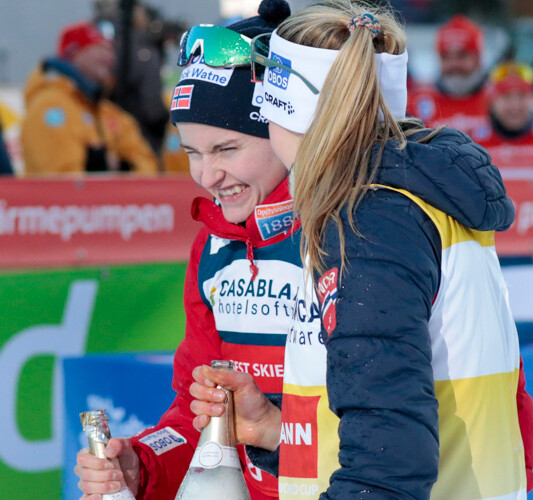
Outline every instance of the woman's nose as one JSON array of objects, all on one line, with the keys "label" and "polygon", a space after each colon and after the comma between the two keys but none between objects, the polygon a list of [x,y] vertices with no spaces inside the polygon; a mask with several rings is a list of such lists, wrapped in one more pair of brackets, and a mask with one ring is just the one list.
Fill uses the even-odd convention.
[{"label": "woman's nose", "polygon": [[212,158],[206,156],[203,161],[202,176],[202,186],[207,189],[213,188],[218,184],[224,179],[225,173],[223,169],[218,165],[216,158]]}]

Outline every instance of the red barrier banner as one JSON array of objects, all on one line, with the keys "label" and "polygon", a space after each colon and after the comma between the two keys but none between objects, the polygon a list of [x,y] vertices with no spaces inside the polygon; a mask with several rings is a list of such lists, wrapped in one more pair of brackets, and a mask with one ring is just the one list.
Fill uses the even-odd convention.
[{"label": "red barrier banner", "polygon": [[502,176],[507,190],[507,193],[513,201],[516,210],[515,221],[510,229],[502,233],[496,233],[496,246],[499,256],[533,256],[533,169],[501,169]]},{"label": "red barrier banner", "polygon": [[[209,196],[190,177],[174,175],[154,178],[143,178],[135,176],[32,179],[0,179],[0,269],[144,262],[188,261],[190,247],[201,226],[190,217],[190,205],[195,196]],[[516,207],[516,220],[509,230],[495,236],[499,256],[533,255],[533,169],[507,170],[501,169],[507,190]]]},{"label": "red barrier banner", "polygon": [[0,268],[61,266],[188,260],[191,243],[201,226],[191,218],[190,208],[193,197],[209,195],[189,177],[176,175],[147,178],[133,176],[32,179],[0,179]]}]

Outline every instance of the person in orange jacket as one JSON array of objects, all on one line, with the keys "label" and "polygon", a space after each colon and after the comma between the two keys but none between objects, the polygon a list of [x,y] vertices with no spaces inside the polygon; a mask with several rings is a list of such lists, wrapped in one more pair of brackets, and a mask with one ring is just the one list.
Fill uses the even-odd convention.
[{"label": "person in orange jacket", "polygon": [[502,170],[508,171],[518,169],[533,169],[533,68],[525,64],[513,62],[505,62],[495,67],[491,73],[487,89],[488,109],[487,125],[485,129],[480,129],[474,139],[488,150],[494,163]]},{"label": "person in orange jacket", "polygon": [[434,85],[421,85],[409,93],[408,113],[423,120],[427,127],[434,128],[443,125],[458,129],[472,136],[478,128],[485,124],[486,102],[484,87],[486,76],[481,63],[481,56],[484,44],[484,35],[481,27],[463,15],[455,15],[437,31],[436,47],[440,60],[441,73]]},{"label": "person in orange jacket", "polygon": [[132,171],[145,174],[158,172],[157,159],[142,136],[138,125],[133,117],[105,97],[112,84],[112,75],[115,58],[113,45],[88,21],[65,26],[59,37],[57,57],[46,59],[30,75],[25,91],[26,113],[22,126],[21,134],[26,174],[44,174],[75,173],[99,171]]}]

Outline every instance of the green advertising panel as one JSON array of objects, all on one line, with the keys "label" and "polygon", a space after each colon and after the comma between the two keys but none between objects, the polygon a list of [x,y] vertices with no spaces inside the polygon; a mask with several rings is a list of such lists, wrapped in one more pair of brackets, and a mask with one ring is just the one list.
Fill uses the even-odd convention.
[{"label": "green advertising panel", "polygon": [[185,320],[182,302],[185,264],[179,263],[106,266],[105,267],[0,273],[0,459],[0,496],[12,500],[27,500],[34,491],[41,500],[57,500],[61,499],[62,434],[60,413],[62,409],[59,361],[63,356],[81,356],[87,353],[157,351],[173,352],[183,337]]}]

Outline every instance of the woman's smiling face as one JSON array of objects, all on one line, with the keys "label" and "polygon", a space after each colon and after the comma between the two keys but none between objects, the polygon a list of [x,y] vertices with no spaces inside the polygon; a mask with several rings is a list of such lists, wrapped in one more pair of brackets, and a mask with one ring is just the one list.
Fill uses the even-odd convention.
[{"label": "woman's smiling face", "polygon": [[273,153],[269,140],[226,129],[195,123],[179,123],[178,125],[183,147],[189,157],[191,174],[194,180],[219,201],[225,218],[232,223],[243,223],[253,212],[256,206],[262,203],[265,199],[285,178],[288,172],[284,165]]}]

